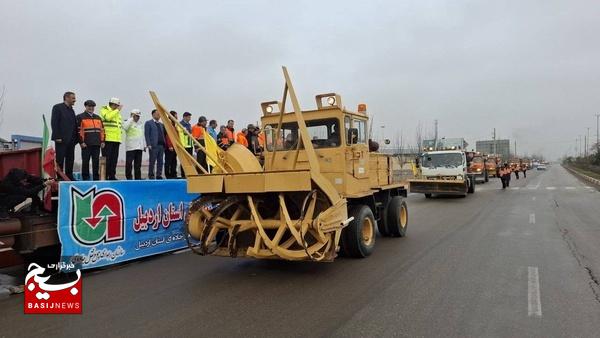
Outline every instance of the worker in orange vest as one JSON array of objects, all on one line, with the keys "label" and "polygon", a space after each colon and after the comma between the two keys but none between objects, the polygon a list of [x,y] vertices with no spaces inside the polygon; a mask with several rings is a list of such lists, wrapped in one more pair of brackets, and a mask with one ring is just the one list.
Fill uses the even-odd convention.
[{"label": "worker in orange vest", "polygon": [[220,148],[224,150],[228,150],[226,149],[231,145],[230,140],[227,135],[227,127],[223,125],[220,127],[220,131],[217,135],[217,143]]},{"label": "worker in orange vest", "polygon": [[248,142],[247,137],[248,131],[245,127],[241,132],[236,135],[236,142],[242,145],[247,148],[248,146]]},{"label": "worker in orange vest", "polygon": [[[206,130],[207,120],[205,116],[199,116],[198,123],[192,126],[191,133],[195,140],[196,140],[204,147],[206,146],[205,141]],[[198,163],[206,170],[208,170],[206,159],[206,155],[201,149],[197,148],[196,158]]]}]

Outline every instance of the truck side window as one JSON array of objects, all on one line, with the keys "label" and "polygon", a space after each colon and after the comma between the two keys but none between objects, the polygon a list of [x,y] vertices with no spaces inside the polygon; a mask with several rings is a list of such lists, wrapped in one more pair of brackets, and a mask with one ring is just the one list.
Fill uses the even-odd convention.
[{"label": "truck side window", "polygon": [[356,128],[358,131],[358,135],[357,142],[355,143],[362,144],[366,144],[367,139],[366,138],[366,122],[363,120],[354,119],[353,122],[353,128]]},{"label": "truck side window", "polygon": [[344,119],[344,124],[345,128],[344,128],[346,132],[346,141],[347,145],[350,145],[351,143],[351,141],[349,137],[348,138],[348,133],[351,127],[350,123],[350,119],[347,115]]}]

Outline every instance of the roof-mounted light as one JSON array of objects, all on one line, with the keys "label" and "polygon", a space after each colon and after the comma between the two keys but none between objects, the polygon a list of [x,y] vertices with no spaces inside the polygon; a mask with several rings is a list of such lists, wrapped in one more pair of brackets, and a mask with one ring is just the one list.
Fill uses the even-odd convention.
[{"label": "roof-mounted light", "polygon": [[265,110],[267,113],[272,113],[273,111],[273,107],[270,105],[266,107]]},{"label": "roof-mounted light", "polygon": [[335,96],[331,96],[327,98],[327,102],[330,106],[334,106],[336,104],[336,100]]}]

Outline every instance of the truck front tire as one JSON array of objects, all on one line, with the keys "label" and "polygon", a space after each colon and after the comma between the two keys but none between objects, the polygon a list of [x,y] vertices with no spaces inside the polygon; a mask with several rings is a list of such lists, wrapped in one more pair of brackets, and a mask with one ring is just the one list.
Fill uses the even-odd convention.
[{"label": "truck front tire", "polygon": [[363,258],[368,256],[373,253],[376,235],[376,224],[373,213],[369,207],[365,205],[355,205],[350,207],[348,214],[349,217],[355,217],[342,231],[341,240],[341,248],[345,257],[346,256],[356,258]]}]

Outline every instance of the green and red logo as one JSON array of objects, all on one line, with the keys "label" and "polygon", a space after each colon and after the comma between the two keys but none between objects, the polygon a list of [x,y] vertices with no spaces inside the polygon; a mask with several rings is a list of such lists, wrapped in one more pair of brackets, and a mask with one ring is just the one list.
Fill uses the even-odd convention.
[{"label": "green and red logo", "polygon": [[71,226],[73,238],[84,245],[92,246],[101,242],[108,243],[124,240],[124,215],[123,198],[115,190],[109,189],[99,189],[95,186],[87,191],[83,192],[74,187],[71,187]]}]

